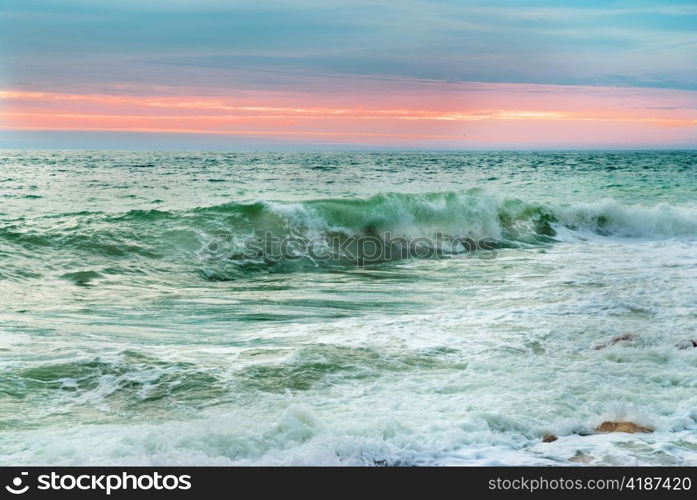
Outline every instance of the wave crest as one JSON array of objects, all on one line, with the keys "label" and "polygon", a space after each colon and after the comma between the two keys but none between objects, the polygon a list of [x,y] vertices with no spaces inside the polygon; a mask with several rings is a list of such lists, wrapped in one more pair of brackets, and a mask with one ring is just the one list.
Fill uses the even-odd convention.
[{"label": "wave crest", "polygon": [[[269,262],[266,258],[269,248],[262,247],[250,255],[239,251],[246,243],[270,236],[278,240],[311,241],[314,250],[331,251],[328,240],[351,249],[357,238],[369,238],[389,254],[377,261],[468,252],[473,249],[462,244],[463,240],[478,242],[487,240],[488,249],[545,245],[591,236],[623,238],[666,239],[694,239],[697,235],[697,207],[660,204],[652,206],[623,204],[611,199],[588,203],[534,203],[508,198],[479,189],[462,192],[411,194],[389,193],[367,198],[317,199],[293,202],[283,201],[262,201],[226,204],[179,211],[136,210],[123,214],[97,212],[75,213],[29,220],[15,220],[0,228],[0,254],[21,255],[32,261],[38,258],[53,262],[60,257],[69,269],[76,260],[88,258],[92,265],[114,266],[116,261],[137,259],[136,268],[145,272],[182,265],[190,269],[193,262],[226,262],[234,268],[234,274],[270,268],[284,269],[289,263]],[[394,247],[394,239],[418,243],[418,248],[425,248],[431,252],[404,252],[404,246]],[[360,248],[342,256],[339,263],[360,261],[363,257]],[[209,279],[219,279],[219,264],[206,267],[202,274]],[[23,279],[21,273],[8,269],[3,274]],[[317,266],[320,259],[310,258],[307,262]],[[226,270],[221,279],[228,279]]]}]

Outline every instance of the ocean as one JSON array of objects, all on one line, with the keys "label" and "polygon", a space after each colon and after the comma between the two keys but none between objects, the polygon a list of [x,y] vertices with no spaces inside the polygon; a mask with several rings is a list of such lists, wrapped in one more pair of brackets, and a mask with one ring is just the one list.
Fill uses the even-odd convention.
[{"label": "ocean", "polygon": [[[245,153],[0,151],[0,465],[697,465],[697,212],[697,152]],[[594,428],[606,421],[627,420],[654,430],[649,433],[599,433]],[[556,435],[556,442],[542,442],[545,434]]]}]

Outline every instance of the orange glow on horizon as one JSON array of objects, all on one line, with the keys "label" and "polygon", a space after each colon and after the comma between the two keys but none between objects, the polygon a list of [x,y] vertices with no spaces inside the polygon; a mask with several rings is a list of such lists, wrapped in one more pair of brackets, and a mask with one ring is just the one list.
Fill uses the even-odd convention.
[{"label": "orange glow on horizon", "polygon": [[78,94],[13,90],[0,90],[0,129],[19,131],[117,132],[265,136],[355,142],[357,138],[372,143],[426,143],[434,141],[452,144],[462,143],[507,141],[517,143],[528,141],[554,144],[573,139],[583,143],[632,142],[640,143],[658,139],[667,144],[694,141],[697,129],[697,92],[681,91],[672,93],[658,89],[611,89],[517,84],[493,84],[487,87],[480,84],[476,87],[464,87],[461,92],[435,92],[431,89],[381,95],[377,93],[360,98],[350,94],[329,99],[301,93],[244,93],[242,98],[214,96]]}]

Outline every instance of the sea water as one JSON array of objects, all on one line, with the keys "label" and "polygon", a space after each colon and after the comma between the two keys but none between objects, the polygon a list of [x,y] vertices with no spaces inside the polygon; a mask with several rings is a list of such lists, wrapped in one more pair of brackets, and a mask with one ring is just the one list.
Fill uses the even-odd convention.
[{"label": "sea water", "polygon": [[[605,464],[697,464],[697,322],[697,152],[302,153],[282,154],[4,151],[0,153],[0,464],[268,465]],[[597,433],[594,427],[606,420],[628,420],[653,429],[652,434]],[[364,237],[382,250],[393,247],[389,236],[418,251],[365,256],[358,243]],[[556,434],[556,442],[542,443],[544,434]],[[286,241],[285,252],[271,256]],[[476,242],[470,248],[452,242]]]}]

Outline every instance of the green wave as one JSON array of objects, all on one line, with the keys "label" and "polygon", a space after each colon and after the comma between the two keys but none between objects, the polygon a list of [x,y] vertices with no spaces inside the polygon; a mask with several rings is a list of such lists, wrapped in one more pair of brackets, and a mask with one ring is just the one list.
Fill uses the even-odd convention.
[{"label": "green wave", "polygon": [[[293,202],[265,201],[226,204],[178,211],[152,210],[133,210],[125,213],[83,212],[10,222],[0,228],[0,255],[22,256],[28,263],[36,258],[55,263],[67,280],[82,284],[100,279],[99,269],[79,269],[79,275],[68,264],[85,260],[112,266],[120,261],[136,261],[144,273],[156,268],[166,271],[170,265],[188,266],[206,279],[233,279],[240,274],[268,270],[287,271],[302,267],[353,264],[366,261],[365,241],[371,240],[382,252],[375,262],[413,257],[440,257],[472,251],[463,241],[486,242],[484,250],[512,247],[546,245],[579,233],[601,236],[656,238],[693,237],[697,234],[697,210],[663,204],[650,207],[623,205],[613,200],[572,204],[531,203],[518,199],[507,199],[480,189],[463,192],[413,194],[389,193],[367,198],[319,199]],[[317,252],[334,257],[337,247],[344,253],[337,258],[319,259]],[[303,245],[300,258],[292,258],[297,245]],[[283,241],[297,244],[286,246],[287,253],[279,253]],[[2,276],[13,276],[12,272],[3,269]],[[412,242],[420,252],[410,252]]]}]

